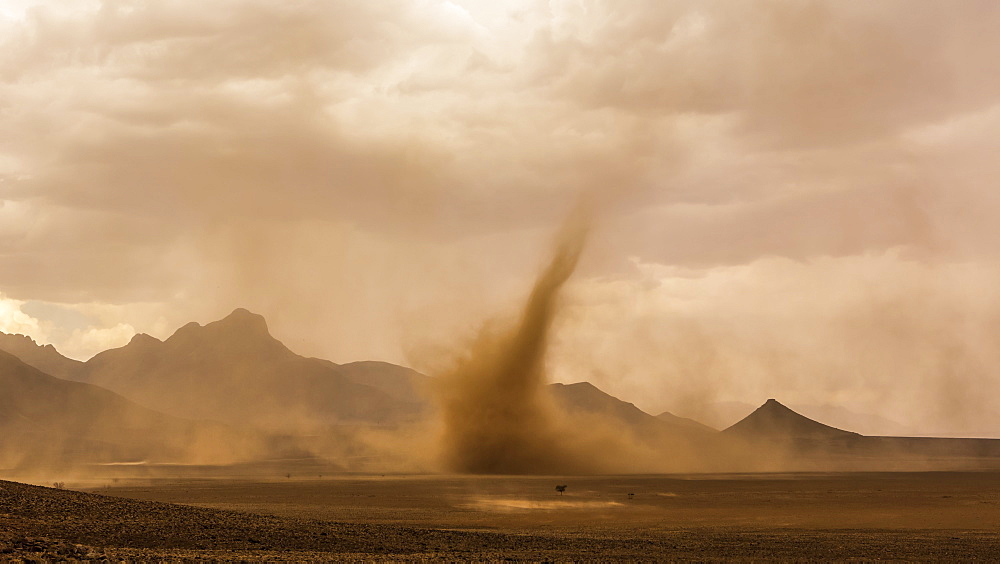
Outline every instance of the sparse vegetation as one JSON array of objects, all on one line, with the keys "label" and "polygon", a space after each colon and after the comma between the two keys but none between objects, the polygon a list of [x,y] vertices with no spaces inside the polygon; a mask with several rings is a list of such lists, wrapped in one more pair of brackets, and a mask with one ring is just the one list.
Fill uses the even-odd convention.
[{"label": "sparse vegetation", "polygon": [[555,490],[561,494],[562,496],[567,488],[567,485],[555,485]]},{"label": "sparse vegetation", "polygon": [[60,490],[65,488],[65,482],[59,481],[53,483],[53,487]]}]

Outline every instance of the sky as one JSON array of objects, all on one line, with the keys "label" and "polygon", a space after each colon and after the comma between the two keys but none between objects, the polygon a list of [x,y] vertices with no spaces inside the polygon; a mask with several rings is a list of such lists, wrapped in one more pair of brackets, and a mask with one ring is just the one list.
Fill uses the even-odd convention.
[{"label": "sky", "polygon": [[266,316],[273,334],[297,352],[341,362],[375,358],[422,368],[492,318],[514,315],[546,260],[558,225],[583,198],[596,210],[581,268],[565,288],[547,362],[552,380],[589,382],[648,411],[696,411],[717,402],[830,404],[883,416],[921,430],[1000,435],[1000,411],[990,401],[1000,390],[1000,99],[1000,5],[992,0],[843,2],[777,1],[297,1],[291,2],[156,0],[129,2],[0,0],[0,331],[27,334],[79,360],[126,343],[137,331],[164,338],[188,321],[210,322],[241,306]]}]

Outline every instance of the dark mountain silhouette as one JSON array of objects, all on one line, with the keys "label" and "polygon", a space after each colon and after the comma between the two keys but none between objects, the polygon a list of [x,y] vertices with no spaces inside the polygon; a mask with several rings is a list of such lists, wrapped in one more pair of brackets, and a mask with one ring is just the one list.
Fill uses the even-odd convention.
[{"label": "dark mountain silhouette", "polygon": [[799,414],[783,405],[774,399],[768,399],[765,403],[749,415],[722,432],[728,435],[754,439],[787,440],[835,440],[861,436],[859,434],[838,429],[813,420]]},{"label": "dark mountain silhouette", "polygon": [[[424,392],[433,379],[411,369],[383,362],[366,361],[339,365],[326,360],[299,356],[271,336],[263,318],[240,308],[224,319],[204,325],[188,323],[164,341],[140,333],[126,346],[101,353],[84,364],[64,357],[49,345],[41,346],[25,336],[0,334],[0,366],[0,469],[55,468],[83,463],[134,461],[212,464],[314,454],[360,468],[393,458],[402,438],[369,444],[357,427],[382,426],[381,433],[436,409]],[[700,469],[910,469],[993,468],[1000,465],[1000,440],[950,439],[863,436],[812,420],[772,399],[721,433],[697,422],[668,413],[653,416],[586,383],[549,385],[548,391],[574,424],[589,425],[655,452]],[[46,373],[40,366],[81,381],[67,381]],[[240,425],[240,431],[208,419]]]},{"label": "dark mountain silhouette", "polygon": [[756,409],[759,405],[751,403],[738,401],[719,401],[705,404],[680,406],[677,411],[680,416],[690,418],[716,429],[724,429],[730,427]]},{"label": "dark mountain silhouette", "polygon": [[664,434],[687,437],[709,435],[718,432],[694,421],[678,417],[665,413],[655,417],[641,410],[633,404],[621,400],[602,391],[588,381],[571,384],[554,383],[549,386],[550,392],[561,407],[571,413],[575,412],[601,416],[634,431],[639,435]]},{"label": "dark mountain silhouette", "polygon": [[823,404],[798,404],[791,407],[797,412],[812,419],[825,422],[831,426],[843,429],[852,429],[863,435],[878,435],[911,436],[920,433],[916,429],[876,414],[870,414],[852,410],[839,406]]},{"label": "dark mountain silhouette", "polygon": [[608,471],[624,467],[643,472],[684,471],[715,471],[721,469],[716,460],[719,456],[720,433],[683,418],[651,416],[634,405],[607,394],[587,381],[573,384],[551,384],[548,389],[556,404],[562,408],[569,432],[595,438],[602,442],[592,444],[588,452],[607,463]]},{"label": "dark mountain silhouette", "polygon": [[750,447],[760,460],[773,461],[784,456],[778,466],[766,469],[849,470],[932,470],[983,469],[1000,467],[1000,440],[989,439],[866,436],[826,425],[799,414],[773,399],[769,399],[766,403],[742,420],[721,432],[721,436]]},{"label": "dark mountain silhouette", "polygon": [[[213,419],[235,424],[253,424],[272,429],[298,429],[300,424],[359,423],[392,424],[411,419],[435,408],[427,393],[432,378],[411,369],[385,362],[363,361],[339,365],[324,359],[300,357],[270,335],[264,317],[239,308],[223,319],[209,324],[187,323],[164,341],[139,333],[125,346],[105,351],[83,363],[63,357],[51,346],[40,347],[28,338],[13,335],[9,341],[18,343],[17,354],[40,365],[56,366],[67,378],[102,386],[141,404],[182,418]],[[586,383],[566,385],[554,384],[549,387],[563,406],[571,411],[603,415],[635,429],[678,432],[685,430],[715,431],[696,422],[666,413],[656,418]]]},{"label": "dark mountain silhouette", "polygon": [[0,350],[8,353],[18,358],[23,362],[47,374],[66,379],[71,378],[81,370],[84,363],[66,357],[61,354],[51,345],[40,345],[26,335],[0,333]]},{"label": "dark mountain silhouette", "polygon": [[580,382],[571,384],[554,383],[549,385],[549,390],[556,400],[564,409],[604,415],[630,426],[644,425],[652,423],[653,418],[630,403],[625,402],[605,393],[589,382]]},{"label": "dark mountain silhouette", "polygon": [[656,416],[658,419],[674,425],[710,432],[718,432],[718,430],[693,419],[675,415],[669,412],[663,412]]},{"label": "dark mountain silhouette", "polygon": [[86,462],[158,461],[181,462],[208,462],[231,461],[254,453],[253,439],[215,423],[186,421],[144,408],[114,393],[94,385],[68,381],[46,374],[5,352],[0,352],[0,435],[0,468],[20,468]]},{"label": "dark mountain silhouette", "polygon": [[430,377],[409,368],[381,361],[359,361],[340,365],[336,365],[338,372],[349,378],[356,383],[370,386],[398,399],[408,402],[421,402],[426,400]]},{"label": "dark mountain silhouette", "polygon": [[[850,429],[863,435],[878,436],[916,436],[961,438],[966,437],[985,437],[998,436],[996,429],[1000,428],[1000,410],[980,410],[961,427],[931,429],[926,427],[921,427],[919,423],[902,423],[875,412],[871,413],[840,405],[823,403],[798,403],[786,405],[791,409],[807,417],[840,429]],[[691,418],[718,429],[724,429],[731,426],[753,411],[759,405],[738,401],[720,401],[679,408],[678,415]]]},{"label": "dark mountain silhouette", "polygon": [[100,353],[87,362],[76,376],[79,380],[106,387],[141,404],[181,417],[219,420],[227,423],[253,426],[274,431],[300,431],[321,426],[342,423],[393,424],[415,417],[422,407],[406,397],[402,384],[397,394],[384,391],[394,380],[411,382],[411,370],[379,364],[380,371],[367,364],[339,366],[329,361],[299,356],[270,335],[264,317],[238,308],[224,319],[203,325],[188,323],[164,341],[140,333],[128,345]]}]

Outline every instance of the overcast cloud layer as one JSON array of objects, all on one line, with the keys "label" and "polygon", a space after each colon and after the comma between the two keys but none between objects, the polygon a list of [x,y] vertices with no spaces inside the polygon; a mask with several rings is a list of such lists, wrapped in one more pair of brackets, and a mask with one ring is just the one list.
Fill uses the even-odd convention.
[{"label": "overcast cloud layer", "polygon": [[137,331],[164,337],[188,320],[211,321],[240,306],[264,314],[274,334],[295,350],[341,362],[371,357],[418,365],[498,311],[515,311],[541,262],[553,229],[583,193],[601,210],[580,274],[569,286],[549,364],[564,381],[587,380],[650,411],[690,409],[715,401],[830,403],[876,413],[922,429],[1000,434],[1000,415],[983,416],[1000,387],[1000,72],[1000,4],[993,1],[767,2],[460,1],[298,2],[216,1],[28,2],[0,0],[0,331],[26,333],[80,359],[125,342]]}]

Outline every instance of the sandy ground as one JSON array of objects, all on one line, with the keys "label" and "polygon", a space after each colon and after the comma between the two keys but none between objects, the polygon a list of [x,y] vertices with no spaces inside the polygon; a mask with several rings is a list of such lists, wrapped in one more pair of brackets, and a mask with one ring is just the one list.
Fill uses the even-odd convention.
[{"label": "sandy ground", "polygon": [[[90,483],[91,490],[107,497],[0,483],[0,549],[8,555],[61,554],[73,558],[125,558],[479,560],[706,560],[710,561],[777,560],[1000,560],[1000,472],[871,474],[572,477],[474,477],[428,476],[280,477],[270,481],[167,479]],[[555,484],[568,484],[565,496],[555,492]]]}]

